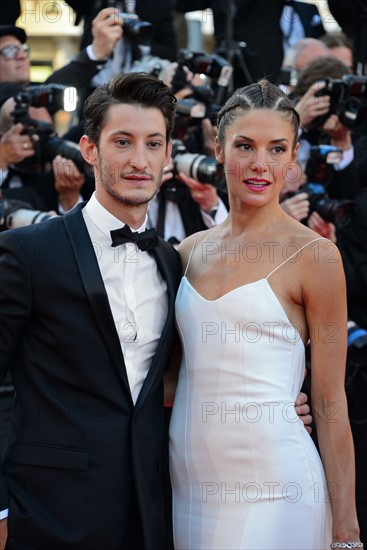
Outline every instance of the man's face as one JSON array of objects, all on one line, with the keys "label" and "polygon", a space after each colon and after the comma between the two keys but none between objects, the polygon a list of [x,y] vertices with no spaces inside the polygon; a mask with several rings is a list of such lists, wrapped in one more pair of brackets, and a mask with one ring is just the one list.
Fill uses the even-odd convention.
[{"label": "man's face", "polygon": [[[14,59],[7,59],[2,55],[0,55],[0,82],[6,82],[18,84],[28,83],[30,78],[30,61],[28,56],[23,51],[19,51]],[[21,45],[21,42],[14,36],[7,35],[0,37],[0,50],[6,46],[11,45]]]},{"label": "man's face", "polygon": [[167,145],[166,136],[166,126],[164,118],[159,108],[144,108],[138,105],[117,104],[109,107],[105,123],[101,131],[98,145],[94,144],[92,155],[96,181],[96,195],[100,203],[113,213],[121,207],[137,207],[148,204],[160,187],[163,169],[168,164],[171,153],[171,142]]}]

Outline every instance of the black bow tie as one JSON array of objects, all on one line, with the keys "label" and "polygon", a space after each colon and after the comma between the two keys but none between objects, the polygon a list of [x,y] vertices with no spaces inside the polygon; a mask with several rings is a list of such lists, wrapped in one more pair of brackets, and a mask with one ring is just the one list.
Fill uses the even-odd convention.
[{"label": "black bow tie", "polygon": [[154,228],[148,229],[140,233],[136,232],[132,232],[129,226],[126,225],[121,228],[110,232],[112,240],[112,247],[116,247],[127,242],[132,242],[136,243],[140,250],[146,251],[158,245],[158,236]]}]

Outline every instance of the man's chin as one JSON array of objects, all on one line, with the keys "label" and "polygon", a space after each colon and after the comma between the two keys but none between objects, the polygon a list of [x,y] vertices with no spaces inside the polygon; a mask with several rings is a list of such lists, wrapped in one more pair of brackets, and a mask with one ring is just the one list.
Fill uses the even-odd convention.
[{"label": "man's chin", "polygon": [[155,194],[155,192],[153,195],[145,196],[120,196],[116,197],[122,204],[133,207],[137,207],[141,206],[146,205],[151,201]]}]

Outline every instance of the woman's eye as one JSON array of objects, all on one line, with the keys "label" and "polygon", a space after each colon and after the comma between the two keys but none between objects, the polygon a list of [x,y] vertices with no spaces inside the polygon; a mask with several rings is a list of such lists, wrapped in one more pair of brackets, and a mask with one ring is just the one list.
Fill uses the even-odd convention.
[{"label": "woman's eye", "polygon": [[244,151],[248,151],[252,150],[251,146],[247,143],[241,143],[237,145],[238,148],[243,150]]},{"label": "woman's eye", "polygon": [[273,148],[272,151],[273,152],[277,154],[285,152],[287,150],[282,146],[277,146]]}]

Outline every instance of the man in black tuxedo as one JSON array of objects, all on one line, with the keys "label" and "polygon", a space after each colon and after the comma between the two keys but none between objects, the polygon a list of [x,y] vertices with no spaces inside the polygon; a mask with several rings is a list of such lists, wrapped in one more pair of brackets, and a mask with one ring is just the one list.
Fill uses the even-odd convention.
[{"label": "man in black tuxedo", "polygon": [[[165,514],[162,479],[164,419],[162,377],[167,365],[173,338],[174,299],[181,273],[177,251],[150,230],[144,234],[148,203],[159,188],[164,164],[169,163],[175,98],[163,82],[142,73],[120,75],[108,85],[97,88],[88,100],[85,109],[86,133],[79,142],[84,158],[94,167],[96,190],[88,204],[79,205],[66,215],[40,224],[2,233],[0,240],[0,380],[10,368],[16,392],[10,438],[2,460],[1,507],[3,517],[8,513],[8,536],[6,549],[52,549],[161,550],[165,548]],[[4,540],[7,520],[2,519],[1,527]],[[121,234],[121,225],[128,236]]]}]

